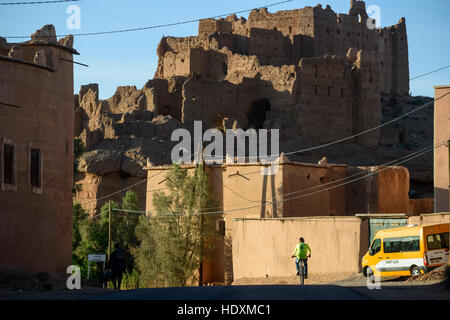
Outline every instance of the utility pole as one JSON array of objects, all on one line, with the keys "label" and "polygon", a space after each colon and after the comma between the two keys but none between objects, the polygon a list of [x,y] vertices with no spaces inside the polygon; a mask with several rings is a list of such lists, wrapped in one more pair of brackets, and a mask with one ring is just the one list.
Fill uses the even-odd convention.
[{"label": "utility pole", "polygon": [[[199,286],[202,286],[203,282],[203,235],[202,237],[203,229],[203,215],[200,215],[200,255],[199,276]],[[200,154],[200,148],[201,150],[201,154],[202,168],[203,174],[205,171],[205,164],[203,155],[204,151],[203,145],[199,145],[201,144],[199,142],[198,149],[198,154]],[[198,168],[198,160],[197,163],[196,167]]]},{"label": "utility pole", "polygon": [[111,225],[112,215],[111,204],[111,200],[109,200],[108,207],[109,207],[108,232],[108,260],[110,259],[111,255]]}]

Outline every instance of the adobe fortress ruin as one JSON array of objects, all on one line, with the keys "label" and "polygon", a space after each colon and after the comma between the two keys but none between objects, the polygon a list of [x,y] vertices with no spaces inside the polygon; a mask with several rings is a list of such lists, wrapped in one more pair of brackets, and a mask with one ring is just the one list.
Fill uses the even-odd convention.
[{"label": "adobe fortress ruin", "polygon": [[[184,127],[191,129],[194,120],[202,120],[204,130],[211,128],[253,128],[280,129],[280,152],[298,149],[302,143],[311,146],[336,140],[374,127],[406,110],[405,105],[418,103],[409,94],[409,76],[408,47],[405,18],[401,18],[397,25],[381,28],[371,28],[364,1],[351,0],[349,14],[335,13],[328,5],[271,13],[264,9],[252,10],[247,19],[233,15],[219,20],[209,19],[199,21],[198,35],[189,37],[162,37],[157,49],[158,66],[153,79],[148,81],[141,90],[134,87],[119,87],[110,99],[98,100],[98,84],[82,86],[79,95],[75,96],[75,136],[83,139],[89,151],[81,161],[79,183],[83,184],[83,190],[76,198],[81,201],[94,199],[136,182],[135,178],[145,178],[146,158],[156,165],[169,164],[171,151],[170,133],[177,128]],[[352,147],[366,149],[339,149],[338,156],[331,160],[351,165],[380,163],[403,156],[407,150],[390,148],[404,142],[417,147],[427,145],[433,128],[427,129],[430,119],[424,115],[421,129],[410,121],[395,127],[376,130],[352,140]],[[431,165],[425,169],[410,174],[415,179],[431,176]],[[409,140],[409,130],[425,130],[419,133]],[[291,147],[285,148],[284,141],[294,141]],[[346,163],[352,156],[355,163]],[[138,191],[145,199],[145,190]]]},{"label": "adobe fortress ruin", "polygon": [[[397,25],[382,29],[369,29],[364,1],[351,1],[350,14],[337,14],[328,6],[324,9],[321,5],[295,10],[270,13],[265,9],[253,10],[247,19],[232,16],[218,20],[209,19],[200,21],[198,36],[183,38],[163,37],[158,47],[159,64],[153,82],[148,84],[153,94],[153,102],[159,114],[169,114],[183,122],[202,120],[206,126],[219,126],[225,118],[231,124],[236,120],[241,127],[253,127],[282,128],[286,137],[301,136],[312,142],[323,142],[342,137],[376,126],[381,123],[381,109],[380,94],[408,95],[409,89],[408,51],[405,20],[401,19]],[[362,143],[376,146],[379,142],[379,131],[360,138]],[[175,91],[181,91],[178,100],[171,90],[164,90],[168,83],[177,83]],[[316,130],[319,123],[328,130]]]},{"label": "adobe fortress ruin", "polygon": [[[140,93],[146,100],[141,107],[152,110],[161,115],[170,115],[184,124],[201,119],[205,127],[221,126],[224,119],[230,129],[235,120],[240,127],[282,128],[285,138],[301,136],[313,143],[346,136],[380,124],[381,120],[381,109],[380,94],[407,95],[409,91],[408,49],[405,19],[401,18],[397,25],[381,29],[368,28],[367,15],[364,2],[352,0],[349,14],[337,14],[328,6],[324,9],[321,5],[295,10],[270,13],[265,9],[251,11],[247,20],[234,15],[220,20],[207,19],[200,21],[198,36],[180,38],[162,37],[157,50],[159,60],[154,79],[148,82]],[[360,143],[374,145],[379,143],[379,131],[360,137]],[[316,130],[319,123],[328,130]]]}]

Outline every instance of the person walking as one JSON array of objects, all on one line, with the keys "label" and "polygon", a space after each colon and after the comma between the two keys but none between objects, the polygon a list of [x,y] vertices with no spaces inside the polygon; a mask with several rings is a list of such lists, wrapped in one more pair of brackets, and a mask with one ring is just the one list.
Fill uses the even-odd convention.
[{"label": "person walking", "polygon": [[120,248],[120,244],[116,242],[115,246],[115,250],[111,253],[111,256],[108,262],[108,266],[111,270],[111,279],[113,283],[114,289],[115,290],[120,290],[123,273],[125,270],[126,265],[125,264],[125,251]]}]

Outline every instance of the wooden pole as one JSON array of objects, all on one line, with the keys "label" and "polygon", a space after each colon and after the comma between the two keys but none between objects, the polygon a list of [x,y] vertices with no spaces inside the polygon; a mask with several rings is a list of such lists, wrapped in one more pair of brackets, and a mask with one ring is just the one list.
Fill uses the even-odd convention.
[{"label": "wooden pole", "polygon": [[[203,238],[201,235],[200,242],[200,256],[199,275],[199,286],[202,286],[203,282]],[[204,152],[203,146],[199,145],[201,144],[199,142],[198,150],[198,154],[200,154],[201,149],[201,153],[202,169],[204,173],[205,168],[204,166],[205,164],[203,156],[203,150]],[[203,229],[203,215],[200,215],[200,232],[202,235]],[[197,164],[197,169],[198,167],[198,162]]]},{"label": "wooden pole", "polygon": [[110,259],[111,255],[111,229],[112,215],[111,204],[111,200],[109,200],[109,206],[108,204],[109,209],[109,213],[108,230],[108,260]]}]

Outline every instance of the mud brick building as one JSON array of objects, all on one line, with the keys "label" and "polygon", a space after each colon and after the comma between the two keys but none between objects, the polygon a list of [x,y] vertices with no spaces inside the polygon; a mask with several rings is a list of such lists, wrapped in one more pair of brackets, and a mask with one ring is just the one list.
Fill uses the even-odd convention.
[{"label": "mud brick building", "polygon": [[53,25],[46,25],[31,36],[31,40],[23,43],[7,43],[4,38],[0,38],[0,202],[0,267],[19,269],[29,271],[64,272],[71,263],[72,237],[73,140],[73,69],[72,56],[79,53],[72,48],[73,39],[70,35],[57,41]]}]

